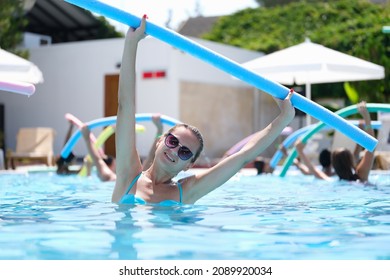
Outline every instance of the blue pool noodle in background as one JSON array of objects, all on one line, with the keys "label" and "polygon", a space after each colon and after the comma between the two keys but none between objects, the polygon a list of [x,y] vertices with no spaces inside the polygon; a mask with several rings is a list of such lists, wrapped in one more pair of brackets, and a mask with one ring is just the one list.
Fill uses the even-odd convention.
[{"label": "blue pool noodle in background", "polygon": [[[73,148],[81,137],[81,131],[77,130],[70,138],[63,148],[61,152],[61,158],[67,158],[71,152]],[[107,117],[96,119],[92,121],[85,123],[91,130],[97,127],[108,126],[116,123],[117,117],[112,115],[111,117]],[[151,121],[154,114],[148,113],[140,113],[136,115],[136,122],[146,122]],[[160,116],[160,117],[163,124],[170,125],[168,126],[173,126],[181,122],[173,118],[163,115]]]},{"label": "blue pool noodle in background", "polygon": [[[290,135],[283,141],[281,145],[287,149],[294,144],[297,139],[308,131],[312,129],[317,125],[313,124],[301,128],[297,130]],[[278,149],[274,154],[270,161],[270,165],[272,168],[276,168],[276,167],[282,158],[283,156],[281,149]],[[371,124],[374,129],[380,129],[381,127],[381,122],[379,121],[372,121]],[[354,125],[357,126],[359,125],[359,122],[355,120],[350,120],[349,122]],[[332,128],[328,126],[324,126],[323,130],[331,130]]]},{"label": "blue pool noodle in background", "polygon": [[[285,148],[287,149],[295,142],[297,138],[311,128],[315,126],[313,125],[308,125],[297,130],[291,134],[283,141],[281,145]],[[281,149],[278,149],[274,154],[270,161],[270,167],[275,168],[283,156]]]},{"label": "blue pool noodle in background", "polygon": [[[374,103],[367,103],[366,105],[368,112],[390,112],[390,104]],[[280,173],[279,177],[283,177],[287,174],[288,169],[298,154],[294,147],[284,162],[283,167]],[[343,108],[334,113],[343,117],[347,117],[353,114],[358,113],[358,104],[354,104]],[[320,122],[315,124],[315,126],[311,130],[306,132],[302,137],[302,142],[305,143],[315,134],[325,126],[326,126],[326,122]],[[356,139],[351,138],[354,140]]]},{"label": "blue pool noodle in background", "polygon": [[[233,61],[202,46],[173,31],[166,28],[160,27],[148,21],[146,25],[146,29],[145,33],[154,37],[174,47],[192,55],[228,73],[233,76],[254,86],[259,89],[268,93],[279,99],[283,99],[287,96],[289,89],[275,82],[269,80],[263,77]],[[293,106],[338,130],[346,135],[368,150],[373,151],[378,141],[373,137],[347,122],[342,118],[327,109],[304,97],[299,94],[295,93],[291,100]],[[65,0],[65,1],[93,12],[117,21],[132,27],[139,27],[141,19],[131,14],[96,0]]]}]

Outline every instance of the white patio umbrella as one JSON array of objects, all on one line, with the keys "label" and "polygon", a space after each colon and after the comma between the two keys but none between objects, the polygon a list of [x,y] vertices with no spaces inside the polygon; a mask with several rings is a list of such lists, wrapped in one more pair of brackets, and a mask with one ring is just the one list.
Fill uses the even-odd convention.
[{"label": "white patio umbrella", "polygon": [[0,48],[0,81],[7,81],[24,82],[33,84],[42,83],[43,81],[43,74],[37,66],[31,62],[25,59],[4,50]]},{"label": "white patio umbrella", "polygon": [[[383,79],[385,76],[384,67],[325,47],[319,44],[313,43],[307,38],[305,42],[261,57],[242,64],[245,67],[255,72],[268,79],[284,85],[306,85],[306,97],[311,100],[311,84],[369,80]],[[310,124],[310,116],[307,114],[307,124]]]}]

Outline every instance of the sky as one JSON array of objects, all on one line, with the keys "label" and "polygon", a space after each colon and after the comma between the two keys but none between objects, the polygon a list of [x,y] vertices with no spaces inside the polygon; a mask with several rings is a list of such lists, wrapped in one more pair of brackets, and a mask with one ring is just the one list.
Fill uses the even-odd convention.
[{"label": "sky", "polygon": [[[232,14],[237,11],[250,7],[256,7],[258,6],[255,0],[100,0],[100,1],[130,13],[141,18],[145,13],[148,17],[148,20],[155,24],[166,27],[165,26],[171,10],[172,16],[170,28],[175,29],[184,21],[190,17],[196,15],[195,11],[196,9],[197,3],[202,16],[212,16]],[[119,31],[126,31],[127,27],[115,21],[108,19],[110,23],[116,26]]]}]

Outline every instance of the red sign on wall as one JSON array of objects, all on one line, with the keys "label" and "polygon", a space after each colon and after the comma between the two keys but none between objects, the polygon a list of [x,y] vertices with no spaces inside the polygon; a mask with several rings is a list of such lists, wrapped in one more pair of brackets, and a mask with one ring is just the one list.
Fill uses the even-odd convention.
[{"label": "red sign on wall", "polygon": [[144,80],[145,79],[160,78],[165,78],[166,76],[166,71],[164,70],[159,70],[157,71],[147,71],[143,72],[142,76]]}]

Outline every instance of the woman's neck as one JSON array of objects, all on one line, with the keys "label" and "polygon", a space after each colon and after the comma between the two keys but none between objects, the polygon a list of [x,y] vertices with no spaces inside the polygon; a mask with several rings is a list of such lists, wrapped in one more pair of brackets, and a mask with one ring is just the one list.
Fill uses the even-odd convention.
[{"label": "woman's neck", "polygon": [[173,178],[178,174],[173,174],[161,169],[158,169],[152,164],[148,170],[143,171],[143,174],[151,180],[155,185],[162,184],[168,184],[172,182],[172,178]]}]

